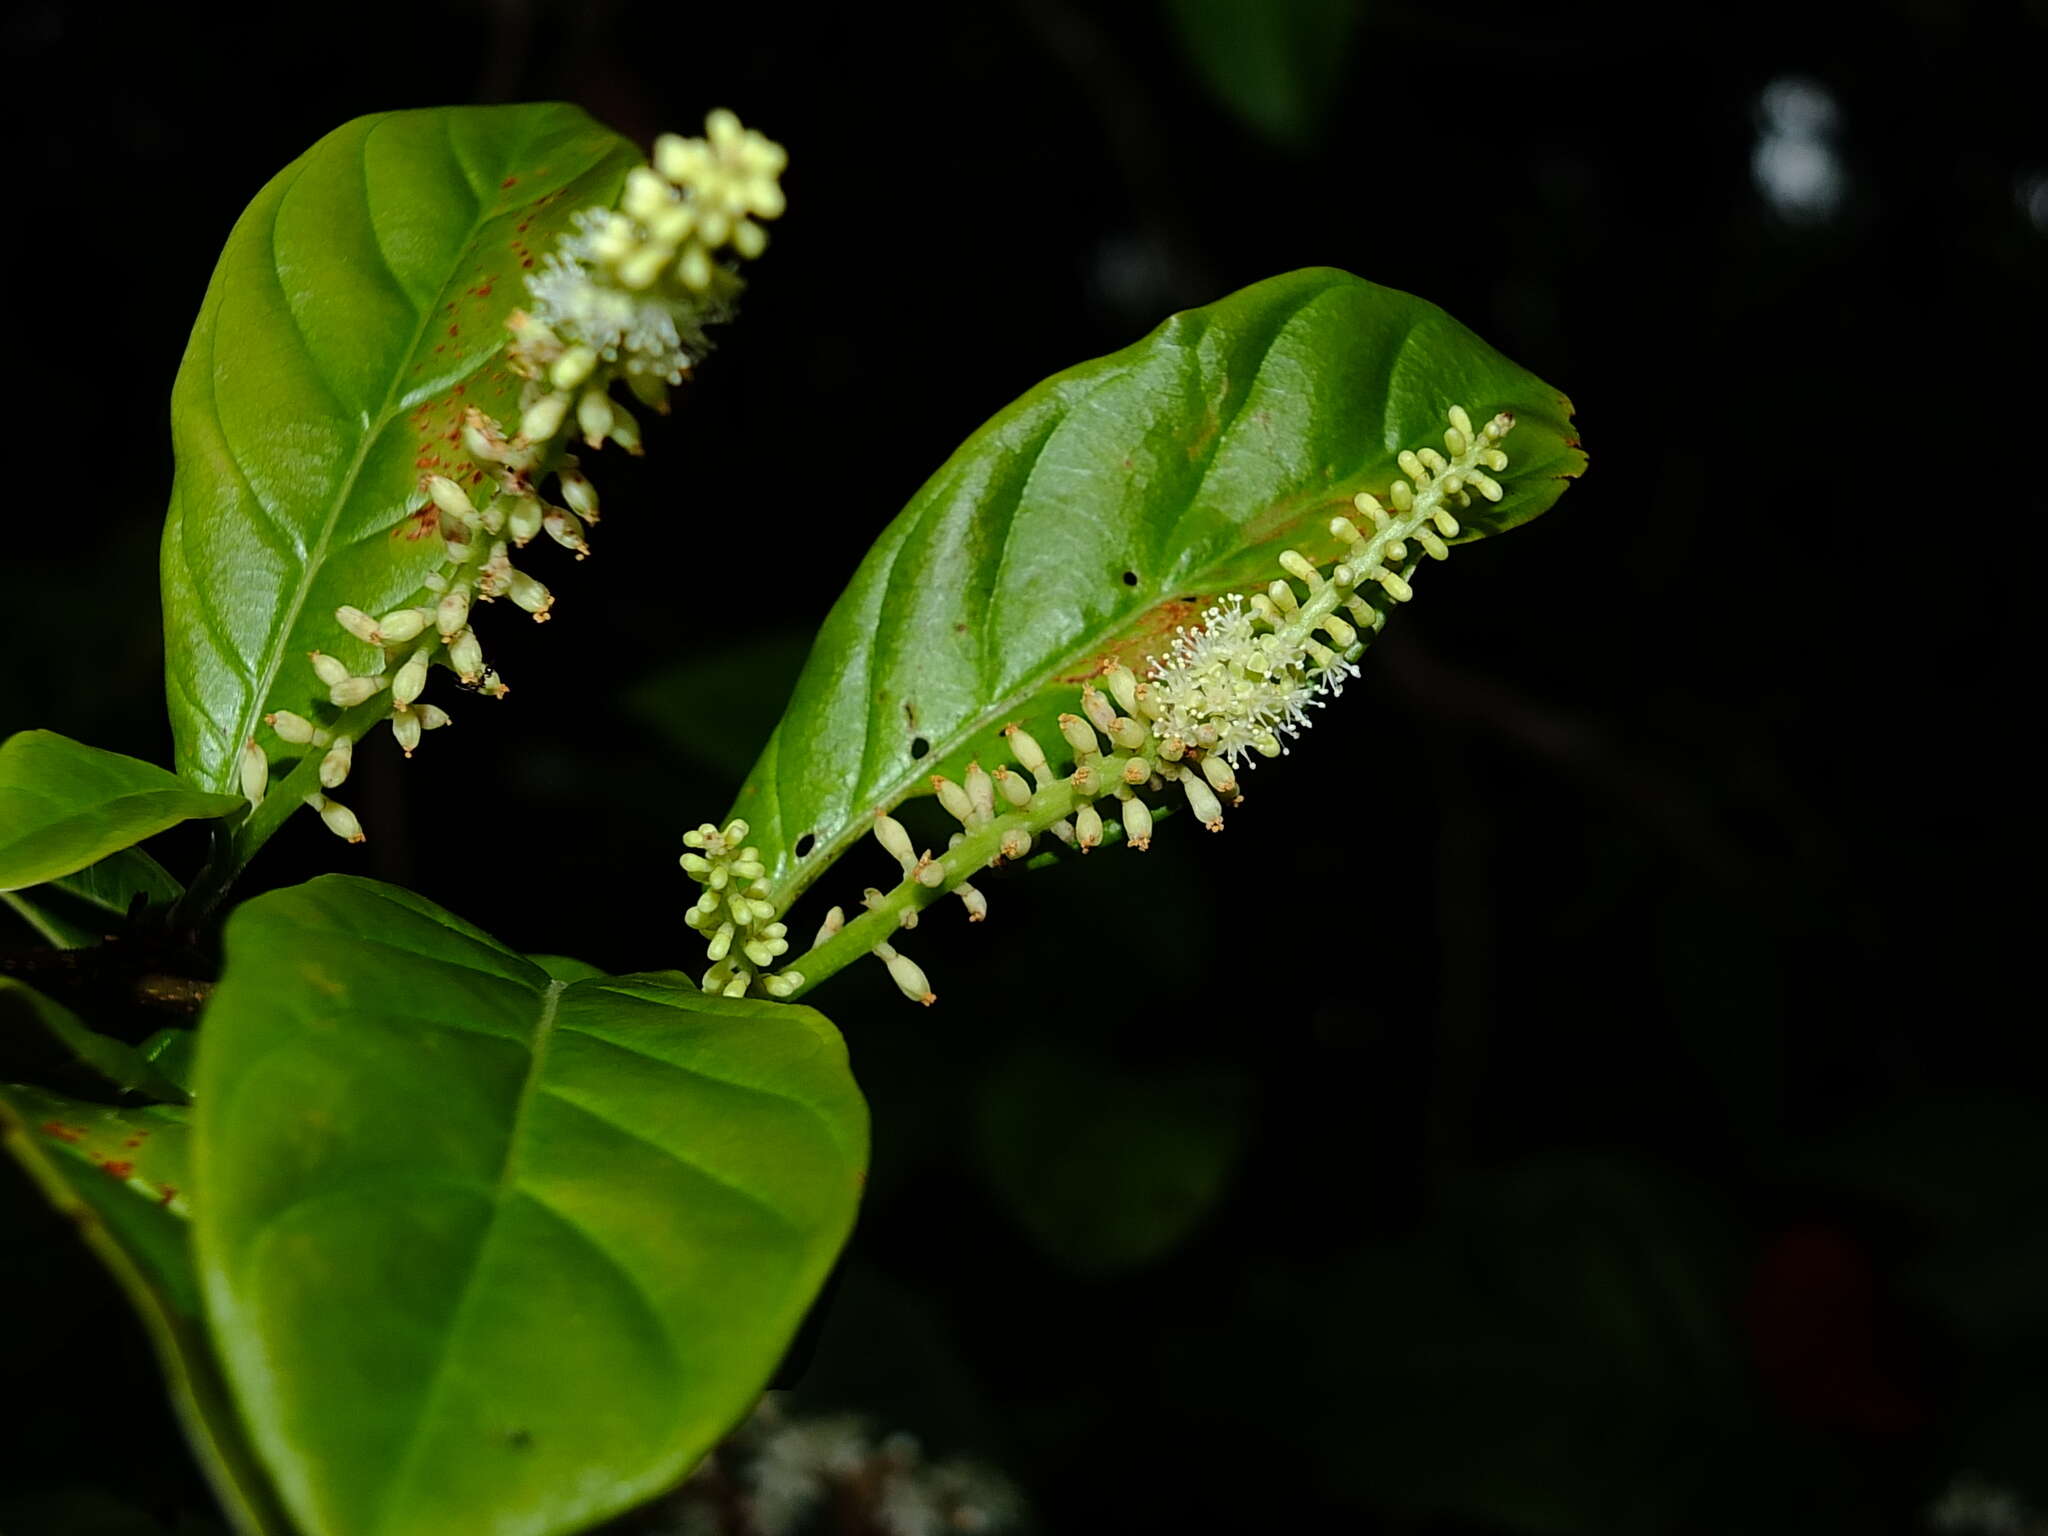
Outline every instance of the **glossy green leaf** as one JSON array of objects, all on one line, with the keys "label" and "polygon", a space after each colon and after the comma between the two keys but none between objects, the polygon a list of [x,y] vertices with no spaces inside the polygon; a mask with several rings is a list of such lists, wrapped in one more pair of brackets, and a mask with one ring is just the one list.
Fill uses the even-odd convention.
[{"label": "glossy green leaf", "polygon": [[179,1089],[180,1095],[188,1100],[195,1067],[198,1035],[196,1029],[175,1026],[157,1030],[136,1047],[139,1054]]},{"label": "glossy green leaf", "polygon": [[239,795],[202,792],[162,769],[130,757],[82,744],[51,731],[33,730],[14,734],[0,744],[0,890],[13,891],[69,875],[185,820],[225,816],[246,804]]},{"label": "glossy green leaf", "polygon": [[1105,654],[1140,665],[1222,593],[1263,590],[1287,546],[1323,562],[1338,552],[1327,526],[1359,490],[1386,492],[1400,451],[1440,443],[1448,406],[1461,403],[1480,421],[1503,409],[1516,413],[1501,503],[1475,503],[1455,544],[1484,537],[1540,515],[1583,467],[1565,398],[1426,301],[1326,268],[1271,278],[1208,307],[1178,314],[1134,346],[1045,380],[971,436],[878,539],[824,624],[788,709],[733,808],[751,823],[777,906],[783,906],[871,824],[872,811],[928,789],[929,775],[1012,760],[1000,728],[1020,719],[1046,744]]},{"label": "glossy green leaf", "polygon": [[78,871],[24,890],[0,893],[2,898],[47,942],[59,948],[83,948],[98,944],[123,927],[137,907],[164,912],[182,894],[183,886],[143,849],[123,848]]},{"label": "glossy green leaf", "polygon": [[182,1102],[187,1098],[182,1088],[136,1047],[94,1032],[67,1007],[13,978],[0,975],[0,1028],[31,1028],[44,1033],[60,1050],[85,1064],[119,1090],[145,1095],[166,1102]]},{"label": "glossy green leaf", "polygon": [[[505,317],[525,299],[523,277],[579,208],[611,201],[638,152],[573,106],[550,104],[401,111],[354,120],[325,137],[260,191],[227,239],[178,375],[171,404],[177,471],[162,547],[167,686],[179,771],[195,784],[221,790],[235,783],[237,755],[268,710],[333,718],[306,654],[319,648],[364,671],[382,658],[335,626],[333,611],[344,603],[378,613],[411,594],[442,555],[415,513],[422,473],[467,464],[454,444],[462,410],[473,404],[503,417],[514,411],[517,383],[501,364]],[[314,783],[293,783],[237,836],[243,858]]]},{"label": "glossy green leaf", "polygon": [[227,1518],[242,1536],[291,1536],[292,1528],[277,1505],[241,1431],[206,1334],[187,1221],[189,1127],[184,1109],[160,1106],[129,1110],[84,1102],[17,1085],[0,1085],[0,1140],[111,1273],[145,1324],[164,1370],[174,1407]]},{"label": "glossy green leaf", "polygon": [[1260,136],[1291,149],[1309,149],[1336,103],[1345,78],[1350,44],[1362,0],[1168,0],[1164,5],[1172,30],[1204,85],[1228,109]]},{"label": "glossy green leaf", "polygon": [[866,1160],[867,1118],[836,1031],[808,1008],[703,996],[673,975],[562,980],[418,897],[374,882],[330,876],[247,902],[228,922],[226,969],[201,1033],[196,1168],[205,1197],[195,1220],[202,1284],[228,1373],[260,1452],[306,1536],[398,1536],[477,1529],[505,1536],[575,1530],[643,1500],[679,1478],[746,1410],[770,1376],[850,1229]]}]

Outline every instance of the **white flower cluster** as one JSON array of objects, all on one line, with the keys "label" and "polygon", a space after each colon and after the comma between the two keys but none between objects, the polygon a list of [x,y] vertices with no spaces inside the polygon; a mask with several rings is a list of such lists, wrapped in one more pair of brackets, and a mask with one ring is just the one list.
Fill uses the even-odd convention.
[{"label": "white flower cluster", "polygon": [[1281,645],[1273,633],[1258,631],[1241,595],[1231,594],[1205,612],[1196,629],[1177,628],[1172,653],[1154,661],[1149,673],[1148,700],[1157,708],[1150,725],[1156,738],[1197,744],[1238,766],[1250,752],[1273,757],[1284,751],[1281,738],[1295,735],[1310,723],[1307,711],[1324,691],[1337,692],[1345,675],[1355,675],[1356,667],[1343,661],[1328,670],[1310,671],[1301,652]]},{"label": "white flower cluster", "polygon": [[[378,617],[350,605],[335,610],[336,623],[381,654],[372,672],[358,675],[333,656],[314,651],[309,660],[331,706],[348,713],[379,699],[406,757],[449,716],[421,699],[432,665],[446,666],[466,688],[499,698],[509,690],[485,659],[471,620],[476,605],[504,598],[542,623],[555,601],[547,586],[514,564],[510,554],[543,533],[581,560],[589,554],[588,528],[599,520],[599,496],[569,447],[574,435],[593,451],[609,439],[637,455],[642,448],[637,422],[610,394],[621,379],[643,403],[665,410],[667,392],[708,348],[703,327],[730,318],[741,279],[717,255],[758,256],[767,238],[755,219],[780,215],[783,150],[721,110],[710,114],[706,140],[666,135],[656,142],[655,165],[630,172],[620,210],[587,208],[529,284],[537,312],[512,314],[506,364],[524,380],[516,432],[474,407],[466,411],[459,435],[482,490],[475,494],[447,474],[423,476],[421,517],[439,534],[445,559],[410,603]],[[364,835],[356,815],[324,793],[347,779],[357,735],[280,710],[265,717],[280,742],[324,750],[318,772],[322,790],[304,798],[335,834],[359,843]],[[268,753],[252,738],[241,753],[240,776],[245,795],[260,802],[270,783]],[[558,504],[540,494],[550,477]]]},{"label": "white flower cluster", "polygon": [[[801,1529],[841,1529],[890,1536],[956,1536],[962,1532],[993,1536],[1014,1526],[1021,1515],[1021,1499],[1002,1476],[967,1460],[927,1462],[915,1437],[898,1433],[877,1442],[865,1422],[853,1416],[786,1418],[771,1395],[671,1498],[672,1519],[655,1536],[792,1536]],[[821,1527],[813,1517],[829,1510],[830,1522]]]}]

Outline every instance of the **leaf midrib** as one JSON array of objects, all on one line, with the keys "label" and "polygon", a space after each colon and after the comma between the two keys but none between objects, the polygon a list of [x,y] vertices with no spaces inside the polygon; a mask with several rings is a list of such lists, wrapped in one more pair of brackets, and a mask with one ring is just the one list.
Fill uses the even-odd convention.
[{"label": "leaf midrib", "polygon": [[[280,626],[215,776],[215,782],[227,786],[235,770],[237,749],[232,742],[252,739],[304,607],[325,562],[340,515],[351,500],[368,454],[399,413],[407,364],[414,359],[443,300],[476,249],[481,231],[490,220],[485,205],[451,144],[451,158],[475,202],[475,212],[449,276],[420,310],[418,322],[375,415],[365,423],[352,459],[328,507],[316,539],[300,571]],[[306,168],[303,164],[272,207],[270,228],[273,275],[282,294],[283,284],[275,262],[277,224],[283,207]],[[368,214],[367,146],[372,136],[395,114],[386,114],[376,119],[364,134],[364,205]],[[534,137],[529,126],[508,159],[517,159]],[[470,378],[486,365],[495,352],[486,354],[463,378]],[[218,316],[208,345],[217,343]],[[372,240],[377,241],[374,216],[369,218]]]},{"label": "leaf midrib", "polygon": [[530,1063],[513,1106],[498,1177],[492,1188],[486,1226],[474,1249],[456,1303],[440,1333],[445,1343],[423,1392],[397,1468],[385,1484],[370,1530],[384,1530],[394,1500],[410,1481],[425,1439],[424,1428],[433,1422],[435,1408],[448,1380],[450,1365],[488,1253],[497,1235],[507,1195],[514,1185],[526,1116],[535,1097],[542,1091],[541,1082],[559,1011],[559,1000],[570,984],[551,978],[540,993],[541,1009],[533,1030]]}]

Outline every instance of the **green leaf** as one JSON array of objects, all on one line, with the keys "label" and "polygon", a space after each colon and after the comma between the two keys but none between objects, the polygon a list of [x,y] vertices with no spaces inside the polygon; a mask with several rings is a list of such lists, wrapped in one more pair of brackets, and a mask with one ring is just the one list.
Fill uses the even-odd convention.
[{"label": "green leaf", "polygon": [[246,804],[239,794],[205,793],[152,764],[77,742],[46,729],[17,732],[0,745],[0,891],[12,891],[68,876],[183,821],[225,816]]},{"label": "green leaf", "polygon": [[202,1281],[229,1377],[262,1456],[306,1536],[388,1536],[484,1529],[508,1536],[582,1529],[671,1485],[747,1410],[775,1367],[851,1227],[867,1154],[867,1118],[836,1031],[808,1008],[703,996],[673,976],[561,980],[421,898],[371,881],[331,876],[247,902],[227,924],[227,965],[200,1037],[196,1167],[205,1198],[195,1220]]},{"label": "green leaf", "polygon": [[179,1089],[180,1095],[188,1101],[195,1066],[198,1035],[196,1029],[172,1026],[157,1030],[136,1048],[143,1058]]},{"label": "green leaf", "polygon": [[1341,89],[1361,0],[1167,0],[1166,10],[1174,32],[1208,90],[1252,130],[1276,144],[1298,151],[1311,148]]},{"label": "green leaf", "polygon": [[188,1098],[183,1089],[137,1048],[93,1031],[66,1007],[13,978],[0,976],[0,1021],[17,1028],[25,1024],[42,1030],[66,1053],[76,1058],[123,1092],[139,1093],[168,1102],[184,1102]]},{"label": "green leaf", "polygon": [[189,1129],[184,1110],[160,1105],[125,1111],[14,1085],[0,1085],[0,1140],[111,1273],[145,1324],[164,1370],[174,1407],[227,1518],[242,1536],[291,1536],[291,1530],[245,1442],[205,1332],[186,1216]]},{"label": "green leaf", "polygon": [[1140,666],[1220,594],[1264,590],[1287,546],[1325,563],[1339,552],[1328,525],[1359,490],[1386,493],[1400,451],[1440,443],[1448,406],[1462,403],[1478,421],[1506,408],[1516,415],[1501,503],[1475,502],[1455,543],[1486,537],[1541,514],[1583,468],[1566,399],[1427,302],[1327,268],[1271,278],[1208,307],[1176,315],[1135,346],[1052,377],[995,416],[954,454],[880,537],[823,625],[790,704],[732,810],[750,822],[780,909],[871,825],[872,812],[928,790],[929,775],[1012,760],[1000,729],[1019,719],[1049,748],[1058,745],[1057,713],[1076,709],[1079,685],[1107,654]]},{"label": "green leaf", "polygon": [[96,945],[125,924],[139,897],[145,907],[167,912],[184,887],[146,852],[133,847],[116,851],[85,868],[23,891],[0,893],[2,898],[49,943],[60,948],[82,948]]},{"label": "green leaf", "polygon": [[[162,547],[168,700],[181,774],[208,789],[233,785],[238,754],[266,712],[285,709],[319,720],[334,714],[306,656],[319,648],[366,672],[382,657],[338,628],[332,614],[343,603],[380,613],[413,593],[442,553],[416,520],[421,474],[467,464],[453,443],[463,409],[473,404],[503,418],[515,411],[517,382],[502,365],[505,317],[526,299],[522,278],[581,207],[610,203],[638,152],[573,106],[549,104],[406,111],[356,119],[322,139],[263,188],[235,226],[218,263],[173,390],[172,412],[177,471]],[[315,783],[311,756],[236,837],[243,861]]]}]

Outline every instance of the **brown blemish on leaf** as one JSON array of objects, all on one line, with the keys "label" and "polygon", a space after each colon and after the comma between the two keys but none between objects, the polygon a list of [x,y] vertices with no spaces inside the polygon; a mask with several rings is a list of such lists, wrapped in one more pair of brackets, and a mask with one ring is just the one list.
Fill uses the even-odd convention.
[{"label": "brown blemish on leaf", "polygon": [[41,1125],[40,1130],[45,1134],[57,1140],[70,1144],[78,1143],[85,1134],[83,1128],[73,1127],[56,1120],[52,1120]]},{"label": "brown blemish on leaf", "polygon": [[134,1172],[134,1165],[132,1161],[110,1159],[101,1164],[102,1170],[115,1179],[124,1180],[132,1176]]}]

